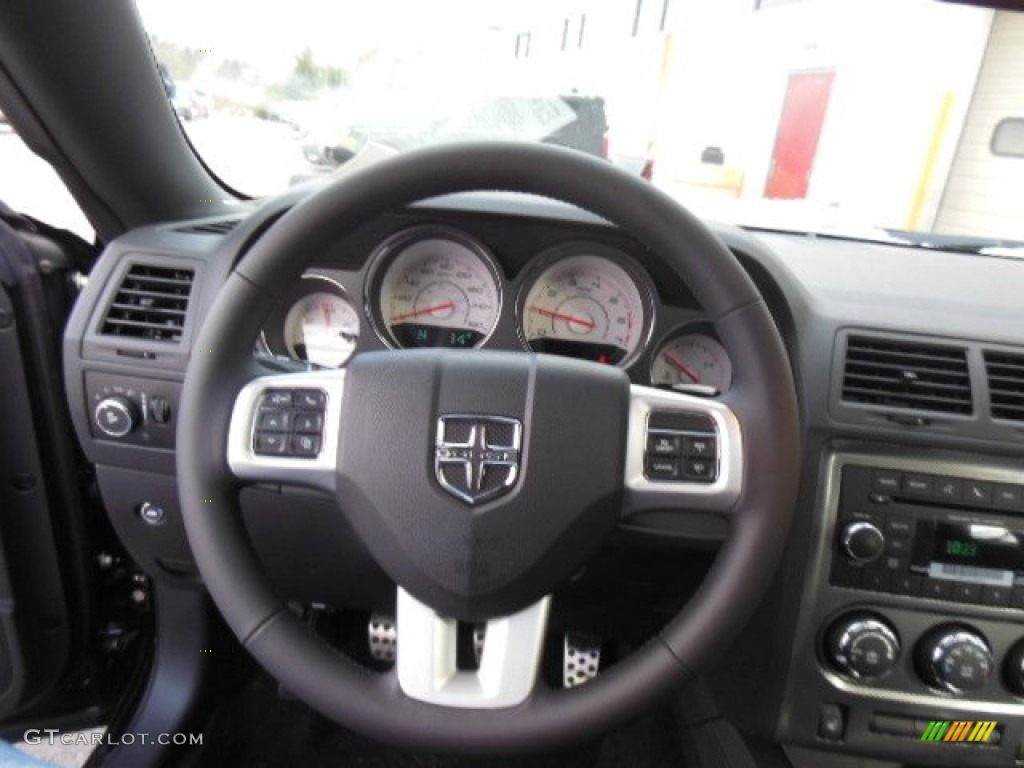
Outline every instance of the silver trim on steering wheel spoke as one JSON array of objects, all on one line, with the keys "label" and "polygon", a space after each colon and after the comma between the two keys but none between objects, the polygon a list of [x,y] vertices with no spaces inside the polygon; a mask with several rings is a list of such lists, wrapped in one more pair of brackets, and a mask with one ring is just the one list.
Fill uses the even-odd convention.
[{"label": "silver trim on steering wheel spoke", "polygon": [[[744,451],[742,429],[736,415],[729,407],[713,399],[648,387],[632,385],[631,392],[625,468],[626,503],[624,509],[626,515],[644,510],[689,508],[727,513],[732,510],[742,491]],[[665,453],[649,451],[648,437],[662,437],[665,441],[657,450]]]},{"label": "silver trim on steering wheel spoke", "polygon": [[484,643],[477,671],[459,670],[457,664],[458,622],[439,615],[399,587],[397,599],[397,676],[402,691],[410,698],[440,706],[471,709],[496,709],[514,707],[524,702],[534,689],[539,669],[550,607],[550,597],[546,597],[517,613],[488,621],[484,633]]},{"label": "silver trim on steering wheel spoke", "polygon": [[[260,377],[247,383],[237,395],[232,413],[227,446],[228,465],[236,477],[246,481],[300,485],[331,492],[335,491],[341,406],[345,377],[345,370],[320,370]],[[257,440],[270,436],[275,446],[280,439],[284,444],[281,454],[269,455],[263,449],[257,450]],[[267,410],[275,410],[284,414],[281,423],[260,422]],[[310,392],[322,401],[322,407],[302,402],[298,399]],[[290,392],[295,398],[289,404],[287,396],[282,404],[269,401],[271,397]],[[316,430],[316,417],[321,417],[320,430]]]}]

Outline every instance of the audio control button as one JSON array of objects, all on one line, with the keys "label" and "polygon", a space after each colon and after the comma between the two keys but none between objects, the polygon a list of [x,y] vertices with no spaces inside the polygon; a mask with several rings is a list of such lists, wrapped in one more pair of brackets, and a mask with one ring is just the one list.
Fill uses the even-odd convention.
[{"label": "audio control button", "polygon": [[951,587],[951,583],[947,581],[938,579],[927,578],[923,579],[921,595],[927,598],[942,600],[948,600],[950,597]]},{"label": "audio control button", "polygon": [[955,478],[941,477],[936,480],[935,487],[935,494],[936,498],[942,501],[953,502],[959,502],[962,496],[962,481]]},{"label": "audio control button", "polygon": [[1000,607],[1007,607],[1009,603],[1011,591],[1009,587],[991,585],[983,587],[982,594],[982,603],[987,606]]},{"label": "audio control button", "polygon": [[921,592],[921,584],[922,580],[920,575],[909,573],[904,573],[900,574],[894,574],[891,578],[891,591],[895,594],[910,596],[918,596]]},{"label": "audio control button", "polygon": [[886,534],[897,537],[908,537],[913,534],[914,526],[914,521],[910,518],[902,516],[890,515],[885,518]]},{"label": "audio control button", "polygon": [[964,500],[966,504],[989,506],[992,502],[992,484],[987,482],[968,480],[964,484]]},{"label": "audio control button", "polygon": [[887,470],[877,470],[873,473],[872,486],[874,490],[887,495],[893,495],[900,493],[902,482],[902,477],[899,472]]},{"label": "audio control button", "polygon": [[958,602],[973,603],[979,603],[981,596],[981,585],[961,582],[954,582],[951,591],[951,599]]},{"label": "audio control button", "polygon": [[877,526],[872,523],[858,520],[845,525],[840,534],[840,542],[842,549],[849,558],[857,562],[866,563],[876,560],[883,554],[885,546],[885,538]]}]

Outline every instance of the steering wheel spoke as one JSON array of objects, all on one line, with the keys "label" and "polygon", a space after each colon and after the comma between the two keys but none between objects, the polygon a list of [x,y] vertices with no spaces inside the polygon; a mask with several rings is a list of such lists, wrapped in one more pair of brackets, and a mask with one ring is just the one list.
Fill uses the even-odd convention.
[{"label": "steering wheel spoke", "polygon": [[535,688],[541,660],[550,607],[550,595],[513,614],[486,622],[483,647],[477,671],[459,670],[457,664],[458,622],[440,615],[399,587],[397,602],[397,674],[400,687],[409,698],[440,706],[471,709],[498,709],[514,707],[525,701]]},{"label": "steering wheel spoke", "polygon": [[258,377],[247,383],[239,392],[234,403],[229,430],[227,454],[228,465],[237,478],[252,483],[276,483],[306,486],[334,493],[338,451],[338,439],[345,374],[343,370],[320,370]]},{"label": "steering wheel spoke", "polygon": [[731,514],[742,491],[744,456],[743,435],[738,418],[729,407],[718,401],[693,395],[635,385],[631,387],[627,441],[625,477],[626,500],[624,515],[650,510],[681,508]]}]

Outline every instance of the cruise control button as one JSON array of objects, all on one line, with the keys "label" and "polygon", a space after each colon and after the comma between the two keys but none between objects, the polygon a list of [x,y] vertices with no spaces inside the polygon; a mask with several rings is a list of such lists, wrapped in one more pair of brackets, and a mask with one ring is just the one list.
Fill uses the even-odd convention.
[{"label": "cruise control button", "polygon": [[645,473],[648,478],[654,480],[678,480],[680,476],[680,465],[678,460],[672,458],[648,456],[646,460],[645,465]]},{"label": "cruise control button", "polygon": [[314,457],[318,455],[320,451],[321,441],[319,436],[301,434],[303,435],[293,435],[291,439],[292,454],[301,457]]},{"label": "cruise control button", "polygon": [[648,435],[647,446],[647,453],[656,456],[668,456],[672,457],[679,456],[681,451],[681,438],[676,435],[660,434],[652,433]]},{"label": "cruise control button", "polygon": [[686,436],[684,439],[684,455],[688,457],[697,458],[712,458],[716,456],[716,438],[712,436]]},{"label": "cruise control button", "polygon": [[261,408],[258,414],[257,423],[257,429],[261,430],[283,432],[289,431],[291,424],[291,411],[274,408]]},{"label": "cruise control button", "polygon": [[269,432],[264,432],[255,434],[254,443],[254,450],[257,455],[282,455],[286,453],[288,442],[288,438],[285,434]]},{"label": "cruise control button", "polygon": [[308,410],[319,410],[324,408],[326,403],[326,398],[325,393],[319,390],[313,390],[303,389],[294,391],[294,401],[295,407]]},{"label": "cruise control button", "polygon": [[683,476],[688,479],[704,481],[710,481],[714,479],[715,471],[715,465],[713,461],[701,459],[686,459],[683,464]]},{"label": "cruise control button", "polygon": [[866,570],[863,577],[862,585],[864,589],[874,591],[885,592],[889,590],[890,576],[889,572],[884,570]]},{"label": "cruise control button", "polygon": [[299,433],[306,433],[319,434],[322,432],[324,421],[323,415],[319,413],[310,413],[298,412],[294,418],[293,431]]}]

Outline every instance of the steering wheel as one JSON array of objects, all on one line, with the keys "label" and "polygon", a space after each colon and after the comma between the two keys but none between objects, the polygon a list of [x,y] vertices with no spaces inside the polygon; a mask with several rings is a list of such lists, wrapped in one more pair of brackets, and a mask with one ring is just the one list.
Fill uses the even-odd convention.
[{"label": "steering wheel", "polygon": [[[751,616],[781,555],[795,500],[800,445],[795,390],[784,347],[762,298],[731,252],[701,222],[651,185],[581,153],[537,144],[477,144],[422,150],[398,156],[339,180],[294,206],[253,245],[219,291],[195,343],[182,394],[177,435],[178,490],[189,541],[207,590],[244,647],[285,687],[329,719],[382,741],[424,751],[493,754],[543,750],[598,735],[655,705],[713,657]],[[502,190],[556,198],[597,214],[636,236],[694,292],[734,361],[734,382],[727,394],[715,399],[633,385],[622,370],[606,365],[522,352],[431,350],[375,352],[357,355],[346,369],[273,375],[254,360],[251,343],[276,297],[300,274],[311,258],[366,221],[424,199],[474,190]],[[554,690],[538,677],[552,591],[587,564],[627,510],[708,510],[728,519],[729,535],[701,587],[680,613],[643,647],[581,687]],[[243,485],[262,482],[305,485],[329,492],[369,552],[397,585],[397,659],[392,671],[376,674],[355,663],[310,631],[275,592],[244,531],[237,498]],[[647,438],[695,432],[713,437],[712,475],[698,480],[664,481],[647,477]],[[267,404],[302,406],[321,430],[299,444],[261,444],[256,421]],[[487,623],[479,670],[460,670],[456,664],[458,621]]]}]

